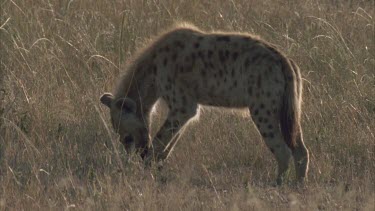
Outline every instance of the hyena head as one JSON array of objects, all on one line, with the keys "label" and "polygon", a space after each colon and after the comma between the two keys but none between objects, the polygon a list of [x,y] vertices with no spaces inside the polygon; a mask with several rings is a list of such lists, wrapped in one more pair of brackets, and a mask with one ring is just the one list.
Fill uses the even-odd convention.
[{"label": "hyena head", "polygon": [[111,93],[106,93],[101,96],[100,101],[110,109],[110,113],[112,125],[114,129],[120,136],[120,142],[124,145],[126,152],[130,154],[135,152],[136,153],[140,152],[143,159],[147,153],[148,134],[145,126],[142,120],[138,117],[137,112],[137,107],[135,101],[127,97],[123,98],[115,99]]}]

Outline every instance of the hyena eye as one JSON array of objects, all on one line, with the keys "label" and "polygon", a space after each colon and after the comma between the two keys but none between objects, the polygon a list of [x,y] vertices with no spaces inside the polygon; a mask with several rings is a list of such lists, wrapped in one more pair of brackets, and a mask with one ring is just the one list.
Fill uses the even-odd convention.
[{"label": "hyena eye", "polygon": [[136,111],[136,105],[134,101],[128,98],[124,98],[117,100],[115,106],[123,112],[128,113],[135,113]]},{"label": "hyena eye", "polygon": [[133,142],[134,140],[132,136],[130,135],[125,136],[122,140],[121,138],[120,141],[125,147],[129,147]]},{"label": "hyena eye", "polygon": [[129,135],[125,137],[123,141],[124,141],[125,144],[131,144],[133,141],[134,140],[132,136],[130,135]]}]

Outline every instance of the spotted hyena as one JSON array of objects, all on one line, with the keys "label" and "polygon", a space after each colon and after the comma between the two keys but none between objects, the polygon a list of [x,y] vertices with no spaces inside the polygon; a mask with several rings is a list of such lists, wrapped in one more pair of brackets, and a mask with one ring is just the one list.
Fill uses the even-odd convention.
[{"label": "spotted hyena", "polygon": [[[180,128],[196,115],[198,104],[211,106],[249,109],[251,116],[270,151],[274,154],[278,164],[278,172],[277,183],[281,184],[289,165],[290,158],[294,157],[297,178],[303,182],[308,171],[309,155],[303,141],[300,123],[302,86],[300,71],[296,64],[272,45],[253,35],[237,33],[212,33],[204,32],[194,27],[177,27],[161,35],[152,43],[139,52],[128,65],[124,74],[120,79],[114,94],[106,93],[101,96],[101,102],[110,108],[111,119],[113,127],[120,134],[120,140],[128,151],[136,151],[147,161],[153,160],[160,161],[166,159],[177,142]],[[169,110],[165,121],[152,141],[149,135],[149,114],[157,100],[162,101]]]}]

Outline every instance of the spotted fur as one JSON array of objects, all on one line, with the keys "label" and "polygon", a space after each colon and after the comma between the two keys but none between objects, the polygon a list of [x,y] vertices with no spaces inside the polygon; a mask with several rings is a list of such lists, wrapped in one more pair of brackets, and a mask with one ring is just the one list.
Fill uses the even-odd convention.
[{"label": "spotted fur", "polygon": [[[278,163],[278,172],[277,183],[281,184],[289,166],[290,159],[294,156],[297,178],[304,181],[308,170],[309,156],[303,141],[300,123],[302,92],[302,83],[300,71],[295,62],[289,59],[272,45],[256,36],[248,34],[234,33],[204,32],[192,26],[188,27],[178,27],[166,32],[157,38],[149,45],[139,51],[128,64],[113,94],[107,93],[101,97],[101,102],[110,108],[112,123],[115,129],[120,135],[120,139],[128,151],[139,151],[142,157],[147,161],[154,159],[158,161],[167,158],[177,142],[180,130],[197,112],[198,105],[204,105],[235,108],[248,108],[252,118],[256,125],[266,144],[274,155]],[[152,141],[149,137],[148,127],[150,123],[149,116],[152,108],[158,100],[169,110],[165,122]]]}]

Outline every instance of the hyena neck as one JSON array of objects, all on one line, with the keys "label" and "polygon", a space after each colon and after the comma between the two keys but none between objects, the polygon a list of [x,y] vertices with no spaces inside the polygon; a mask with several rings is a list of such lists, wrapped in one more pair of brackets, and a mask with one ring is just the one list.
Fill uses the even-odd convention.
[{"label": "hyena neck", "polygon": [[126,97],[134,100],[137,106],[137,116],[142,120],[148,121],[148,116],[153,106],[157,99],[157,94],[155,86],[155,78],[154,74],[151,74],[151,66],[147,64],[144,60],[142,63],[135,64],[134,66],[130,66],[126,73],[121,77],[120,84],[117,88],[115,95],[116,99],[122,98]]},{"label": "hyena neck", "polygon": [[[154,102],[155,102],[154,99],[156,95],[155,87],[153,82],[151,82],[152,78],[148,78],[149,81],[144,81],[145,79],[141,81],[137,80],[133,82],[129,89],[129,91],[127,97],[128,97],[136,102],[137,108],[137,116],[142,117],[144,118],[147,114],[148,115],[153,106]],[[147,84],[144,83],[146,82]]]}]

